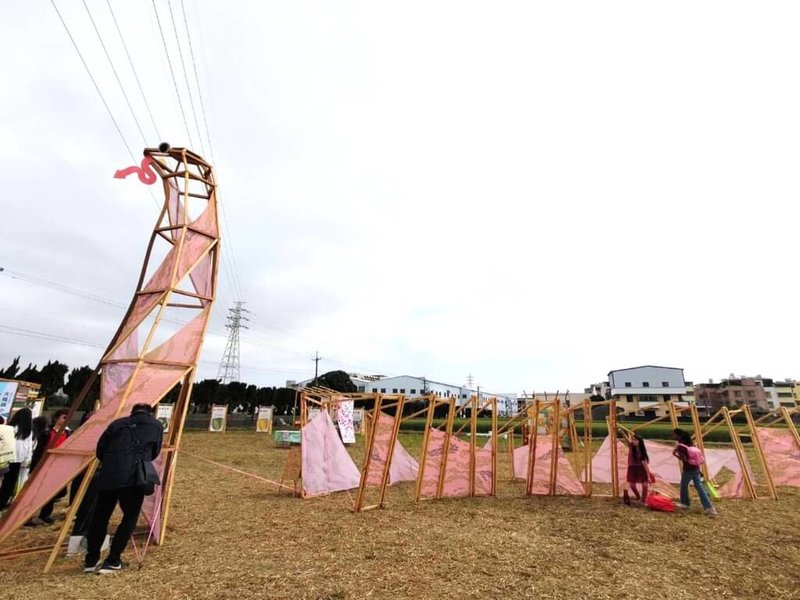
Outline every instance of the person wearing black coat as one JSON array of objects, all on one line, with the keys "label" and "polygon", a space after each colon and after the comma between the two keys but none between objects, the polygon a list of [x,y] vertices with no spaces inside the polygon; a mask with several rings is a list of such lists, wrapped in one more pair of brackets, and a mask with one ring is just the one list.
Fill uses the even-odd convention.
[{"label": "person wearing black coat", "polygon": [[130,416],[116,420],[109,425],[97,442],[96,455],[101,464],[96,479],[97,498],[87,537],[87,549],[84,572],[96,572],[99,560],[100,550],[108,528],[108,523],[118,502],[124,516],[113,537],[108,556],[99,569],[99,573],[115,572],[122,568],[120,557],[137,524],[145,494],[136,486],[137,470],[141,462],[154,460],[162,450],[163,426],[152,414],[152,407],[146,404],[137,404],[133,408]]}]

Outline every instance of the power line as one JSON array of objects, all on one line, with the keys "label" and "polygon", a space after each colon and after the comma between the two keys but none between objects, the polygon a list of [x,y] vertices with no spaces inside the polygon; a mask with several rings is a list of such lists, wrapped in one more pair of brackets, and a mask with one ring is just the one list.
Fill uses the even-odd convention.
[{"label": "power line", "polygon": [[189,81],[178,33],[173,11],[171,5],[171,1],[167,0],[167,3],[178,50],[180,60],[189,97],[190,105],[194,119],[199,139],[201,149],[204,155],[205,151],[202,138],[202,133],[200,129],[194,104],[193,97]]},{"label": "power line", "polygon": [[[243,291],[234,247],[225,203],[220,202],[221,212],[222,217],[221,222],[222,229],[231,253],[223,252],[223,259],[227,260],[233,282],[233,291],[240,299],[243,295]],[[181,0],[181,9],[189,45],[191,58],[202,112],[205,129],[212,161],[216,163],[212,139],[205,110],[205,104],[194,54],[191,33],[186,15],[184,2]],[[197,10],[196,13],[197,26],[201,36],[201,51],[203,47],[202,40],[202,31],[199,24],[199,18]]]},{"label": "power line", "polygon": [[106,0],[107,4],[120,39],[127,56],[129,64],[134,75],[139,90],[146,107],[157,137],[159,141],[162,139],[146,96],[136,70],[131,56],[110,2],[110,0]]},{"label": "power line", "polygon": [[191,39],[191,35],[187,20],[185,8],[183,0],[181,0],[181,7],[184,24],[185,26],[192,64],[200,102],[203,120],[212,161],[216,162],[214,155],[206,114],[204,106],[203,96],[196,64],[193,49],[193,45]]},{"label": "power line", "polygon": [[50,0],[53,7],[57,14],[81,61],[110,117],[119,136],[134,162],[136,161],[134,155],[123,134],[113,114],[87,64],[79,48],[66,23],[56,5],[54,0]]},{"label": "power line", "polygon": [[83,4],[89,18],[95,31],[102,48],[117,82],[143,141],[144,146],[147,147],[147,140],[128,97],[127,93],[121,81],[105,44],[98,28],[93,18],[89,8],[85,0],[83,0]]},{"label": "power line", "polygon": [[156,5],[155,0],[152,0],[152,4],[156,17],[158,27],[170,71],[184,124],[189,141],[191,146],[194,146],[185,113],[178,87],[167,45]]}]

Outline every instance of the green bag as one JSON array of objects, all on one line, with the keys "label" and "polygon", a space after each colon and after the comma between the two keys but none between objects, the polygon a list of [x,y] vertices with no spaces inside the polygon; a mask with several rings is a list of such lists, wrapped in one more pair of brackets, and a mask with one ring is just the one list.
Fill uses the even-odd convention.
[{"label": "green bag", "polygon": [[719,492],[716,486],[708,480],[704,480],[704,485],[709,496],[715,500],[720,498]]}]

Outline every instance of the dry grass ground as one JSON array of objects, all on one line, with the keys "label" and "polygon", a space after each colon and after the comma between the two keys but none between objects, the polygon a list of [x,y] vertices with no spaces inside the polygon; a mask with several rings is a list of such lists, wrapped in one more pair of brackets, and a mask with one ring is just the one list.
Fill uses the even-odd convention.
[{"label": "dry grass ground", "polygon": [[[498,498],[413,503],[411,485],[391,489],[388,509],[357,515],[350,513],[348,494],[303,501],[278,492],[263,483],[184,455],[179,462],[169,536],[165,545],[148,551],[145,567],[107,576],[80,575],[78,559],[59,559],[52,573],[41,575],[45,554],[0,563],[0,587],[4,598],[24,599],[61,598],[99,599],[350,598],[664,598],[800,598],[800,493],[783,489],[780,501],[721,501],[719,519],[710,519],[697,512],[682,514],[653,513],[605,499],[522,497],[521,484],[501,483]],[[267,436],[241,432],[218,434],[187,432],[183,449],[271,479],[279,479],[286,450],[274,448]],[[55,528],[20,531],[12,540],[14,547],[54,539]],[[418,448],[419,437],[403,438],[412,453]],[[129,547],[125,558],[134,559]]]}]

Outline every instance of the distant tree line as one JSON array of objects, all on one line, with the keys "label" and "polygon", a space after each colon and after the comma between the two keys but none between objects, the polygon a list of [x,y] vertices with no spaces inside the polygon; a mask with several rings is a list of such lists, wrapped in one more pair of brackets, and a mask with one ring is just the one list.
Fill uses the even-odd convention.
[{"label": "distant tree line", "polygon": [[[260,387],[242,382],[221,383],[214,379],[205,379],[193,385],[190,409],[192,413],[208,413],[212,405],[227,405],[230,412],[253,414],[258,406],[275,406],[275,414],[292,414],[298,401],[296,390],[283,387]],[[18,355],[7,368],[0,368],[0,379],[15,379],[41,384],[40,394],[47,398],[47,407],[69,405],[77,398],[94,371],[89,365],[71,369],[65,364],[58,361],[49,361],[41,368],[31,363],[22,370]],[[322,386],[342,392],[353,392],[358,391],[344,371],[331,371],[317,378],[311,384]],[[98,398],[100,391],[100,382],[98,377],[78,410],[89,410]],[[182,389],[179,384],[162,399],[163,403],[175,403]]]}]

